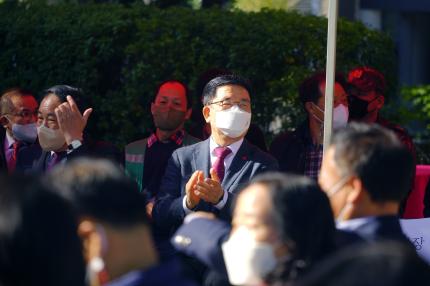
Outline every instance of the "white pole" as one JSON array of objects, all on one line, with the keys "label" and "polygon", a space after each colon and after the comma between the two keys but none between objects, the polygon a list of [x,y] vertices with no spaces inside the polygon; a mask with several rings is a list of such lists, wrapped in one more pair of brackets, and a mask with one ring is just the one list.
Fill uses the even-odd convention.
[{"label": "white pole", "polygon": [[329,0],[328,15],[328,25],[327,48],[326,77],[325,98],[324,128],[324,134],[323,143],[324,153],[328,147],[331,137],[332,132],[333,110],[333,105],[334,83],[335,78],[336,58],[336,35],[337,29],[338,7],[338,0]]}]

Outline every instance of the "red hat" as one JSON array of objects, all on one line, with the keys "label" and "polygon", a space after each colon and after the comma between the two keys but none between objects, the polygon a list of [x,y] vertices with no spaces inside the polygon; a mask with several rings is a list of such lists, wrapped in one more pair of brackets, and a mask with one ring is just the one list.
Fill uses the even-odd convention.
[{"label": "red hat", "polygon": [[384,93],[386,85],[384,76],[380,72],[375,69],[369,67],[363,66],[365,67],[358,67],[351,70],[348,75],[348,83],[361,91],[366,92],[370,91],[375,90],[381,93]]}]

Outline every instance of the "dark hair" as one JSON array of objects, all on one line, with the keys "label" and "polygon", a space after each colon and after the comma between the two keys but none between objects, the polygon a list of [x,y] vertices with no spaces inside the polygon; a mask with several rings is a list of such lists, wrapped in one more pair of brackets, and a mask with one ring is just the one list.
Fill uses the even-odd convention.
[{"label": "dark hair", "polygon": [[184,87],[185,93],[187,104],[187,109],[193,108],[192,107],[193,103],[193,99],[190,91],[189,90],[188,86],[184,83],[178,80],[168,80],[164,81],[157,86],[156,91],[152,99],[152,102],[155,102],[156,98],[161,87],[168,83],[175,83],[179,84]]},{"label": "dark hair", "polygon": [[21,286],[28,285],[68,285],[73,286],[85,284],[85,267],[81,242],[77,233],[76,218],[69,206],[62,198],[43,187],[36,179],[21,175],[19,176],[0,176],[0,284]]},{"label": "dark hair", "polygon": [[360,178],[365,188],[369,193],[372,200],[381,202],[386,201],[401,201],[406,195],[411,186],[413,173],[414,169],[412,156],[405,146],[401,143],[393,132],[376,124],[370,125],[362,123],[352,123],[345,127],[335,132],[331,140],[331,145],[334,149],[334,159],[338,169],[344,177],[354,175]]},{"label": "dark hair", "polygon": [[252,99],[252,88],[250,82],[246,79],[242,77],[237,75],[230,74],[228,75],[222,75],[215,78],[209,81],[204,88],[203,93],[203,105],[209,104],[215,98],[217,89],[219,87],[227,85],[237,85],[242,87],[247,90],[247,91]]},{"label": "dark hair", "polygon": [[300,281],[295,285],[300,286],[342,286],[346,285],[351,286],[393,286],[416,285],[427,285],[430,280],[430,266],[420,258],[412,247],[401,243],[385,241],[368,244],[360,244],[348,247],[343,249],[319,265]]},{"label": "dark hair", "polygon": [[118,228],[125,227],[131,227],[142,223],[148,225],[148,220],[145,209],[146,201],[144,195],[139,192],[136,183],[126,176],[121,169],[117,167],[110,161],[103,159],[97,159],[81,158],[70,162],[64,166],[60,166],[51,172],[47,178],[47,183],[51,183],[57,192],[67,199],[72,205],[79,216],[87,216]]},{"label": "dark hair", "polygon": [[287,244],[291,258],[283,268],[277,270],[269,280],[289,279],[293,279],[300,275],[318,260],[330,253],[334,250],[334,245],[335,225],[330,203],[328,198],[315,181],[303,176],[293,175],[288,175],[281,173],[267,173],[257,176],[252,182],[252,184],[263,184],[268,190],[270,195],[273,208],[272,213],[277,229],[280,233],[282,241]]},{"label": "dark hair", "polygon": [[58,98],[61,103],[67,102],[67,96],[70,95],[74,100],[80,111],[83,112],[87,106],[85,102],[84,102],[82,90],[79,88],[67,85],[57,85],[49,88],[43,91],[42,95],[42,99],[43,99],[49,95],[53,94],[54,95]]},{"label": "dark hair", "polygon": [[9,113],[13,111],[15,108],[12,101],[12,98],[16,96],[21,97],[30,96],[34,98],[34,97],[33,93],[29,90],[24,89],[20,88],[12,88],[5,90],[2,94],[0,101],[0,115],[4,115]]},{"label": "dark hair", "polygon": [[196,88],[196,97],[201,103],[201,101],[203,94],[204,89],[207,83],[213,79],[220,76],[226,75],[230,75],[234,74],[230,71],[226,69],[220,68],[211,68],[202,73],[199,77],[197,81]]},{"label": "dark hair", "polygon": [[[322,95],[320,88],[320,84],[326,80],[326,74],[323,70],[322,72],[318,72],[305,79],[299,86],[299,98],[303,106],[307,102],[311,102],[316,103]],[[335,83],[339,83],[344,89],[346,86],[346,81],[344,77],[341,73],[336,73],[335,78]]]}]

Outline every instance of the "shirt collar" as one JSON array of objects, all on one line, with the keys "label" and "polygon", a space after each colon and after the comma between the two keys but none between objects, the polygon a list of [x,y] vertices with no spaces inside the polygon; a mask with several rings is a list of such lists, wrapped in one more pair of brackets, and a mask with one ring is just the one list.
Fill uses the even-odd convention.
[{"label": "shirt collar", "polygon": [[[174,142],[177,146],[181,146],[183,142],[185,135],[185,131],[182,129],[178,131],[169,138],[170,141]],[[154,145],[157,141],[160,141],[156,135],[156,132],[155,132],[151,134],[151,135],[148,139],[147,144],[148,148],[149,148]]]},{"label": "shirt collar", "polygon": [[8,149],[12,147],[12,146],[15,142],[16,141],[7,131],[6,129],[6,141],[8,142],[5,142],[5,145]]},{"label": "shirt collar", "polygon": [[[230,145],[226,146],[232,151],[233,157],[237,153],[244,140],[244,138],[241,138],[241,139],[235,142]],[[210,138],[210,151],[213,156],[215,156],[214,149],[219,146],[213,139],[212,135]]]},{"label": "shirt collar", "polygon": [[354,231],[361,227],[362,226],[373,220],[375,218],[372,216],[368,216],[370,217],[365,217],[353,219],[342,221],[340,221],[336,223],[336,227],[341,230]]}]

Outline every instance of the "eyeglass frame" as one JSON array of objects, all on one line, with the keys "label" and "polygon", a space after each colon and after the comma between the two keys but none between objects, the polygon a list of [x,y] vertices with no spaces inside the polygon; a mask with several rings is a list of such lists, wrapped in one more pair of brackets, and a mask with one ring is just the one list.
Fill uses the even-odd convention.
[{"label": "eyeglass frame", "polygon": [[241,101],[237,102],[233,102],[225,104],[224,102],[228,101],[232,101],[229,98],[221,100],[212,102],[211,102],[207,104],[208,106],[211,105],[216,104],[222,108],[223,109],[228,109],[232,107],[234,105],[238,105],[238,107],[242,109],[246,109],[251,107],[251,102],[250,100],[242,99]]}]

